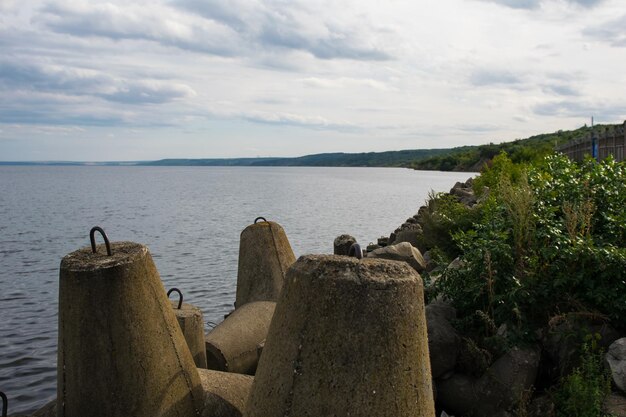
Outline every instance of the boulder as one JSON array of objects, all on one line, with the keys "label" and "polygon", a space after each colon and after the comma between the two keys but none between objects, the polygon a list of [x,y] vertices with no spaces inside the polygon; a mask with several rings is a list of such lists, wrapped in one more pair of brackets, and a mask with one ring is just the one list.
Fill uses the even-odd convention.
[{"label": "boulder", "polygon": [[626,338],[620,338],[611,344],[605,357],[611,371],[613,381],[618,388],[623,392],[626,392]]},{"label": "boulder", "polygon": [[427,324],[431,369],[433,379],[439,378],[453,370],[455,367],[461,339],[449,320],[456,318],[456,312],[454,308],[446,302],[436,301],[426,306],[425,311]]},{"label": "boulder", "polygon": [[513,348],[493,363],[483,376],[476,378],[462,374],[456,374],[449,378],[438,383],[438,401],[444,410],[461,415],[471,414],[477,417],[492,417],[497,415],[506,416],[511,412],[525,393],[533,386],[537,373],[540,357],[540,350],[535,348],[522,349],[518,348]]},{"label": "boulder", "polygon": [[409,265],[419,273],[424,272],[426,265],[426,263],[420,251],[407,242],[403,242],[377,249],[368,254],[368,257],[372,258],[376,258],[407,262]]},{"label": "boulder", "polygon": [[528,417],[554,417],[556,413],[555,405],[549,395],[540,395],[531,401],[527,409],[527,413]]},{"label": "boulder", "polygon": [[474,193],[472,186],[472,182],[467,183],[463,183],[457,182],[454,187],[450,191],[450,195],[455,196],[458,201],[463,204],[470,207],[474,206],[478,202],[477,198]]},{"label": "boulder", "polygon": [[605,399],[603,405],[603,410],[605,414],[614,417],[626,417],[626,397],[623,396],[617,393],[610,393]]},{"label": "boulder", "polygon": [[553,364],[553,368],[551,372],[552,379],[556,380],[558,377],[568,375],[575,367],[579,365],[579,359],[581,352],[581,347],[587,335],[600,335],[598,346],[604,349],[608,349],[609,345],[619,338],[619,333],[613,328],[605,323],[595,323],[588,319],[566,317],[560,322],[543,331],[541,337],[541,342],[544,350]]},{"label": "boulder", "polygon": [[408,224],[406,223],[401,226],[401,229],[394,233],[396,234],[395,239],[390,243],[396,244],[404,242],[408,242],[415,247],[419,247],[419,240],[422,233],[422,228],[418,223],[412,224]]}]

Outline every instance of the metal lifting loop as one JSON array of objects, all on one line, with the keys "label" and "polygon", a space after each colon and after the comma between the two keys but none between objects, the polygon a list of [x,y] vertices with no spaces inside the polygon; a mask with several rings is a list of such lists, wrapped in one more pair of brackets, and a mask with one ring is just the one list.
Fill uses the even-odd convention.
[{"label": "metal lifting loop", "polygon": [[259,220],[265,221],[263,222],[267,222],[267,221],[264,217],[257,217],[254,221],[255,225]]},{"label": "metal lifting loop", "polygon": [[181,309],[183,302],[183,295],[182,293],[179,289],[175,288],[171,288],[167,293],[168,299],[172,292],[177,292],[179,295],[178,309]]},{"label": "metal lifting loop", "polygon": [[2,417],[7,417],[8,404],[8,400],[6,395],[2,392],[0,392],[0,397],[1,397],[3,402],[2,411]]},{"label": "metal lifting loop", "polygon": [[107,252],[107,256],[111,256],[112,254],[109,240],[106,234],[102,228],[98,226],[96,226],[91,229],[90,234],[90,240],[91,244],[92,252],[95,253],[97,252],[96,248],[95,237],[95,233],[96,231],[100,233],[104,239]]},{"label": "metal lifting loop", "polygon": [[363,255],[362,249],[358,243],[355,243],[350,246],[348,253],[348,256],[352,257],[356,257],[358,259],[362,259]]}]

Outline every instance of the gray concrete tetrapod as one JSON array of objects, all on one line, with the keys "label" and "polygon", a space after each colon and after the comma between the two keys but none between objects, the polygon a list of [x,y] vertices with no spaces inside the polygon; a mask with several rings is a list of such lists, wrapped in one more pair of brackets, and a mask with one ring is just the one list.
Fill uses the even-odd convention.
[{"label": "gray concrete tetrapod", "polygon": [[65,417],[168,417],[197,416],[202,408],[204,395],[198,373],[147,247],[133,242],[112,243],[112,256],[107,256],[102,247],[96,254],[87,248],[72,252],[63,258],[60,268],[58,366],[58,417]]},{"label": "gray concrete tetrapod", "polygon": [[295,256],[283,228],[278,223],[262,220],[247,227],[241,232],[235,307],[238,308],[249,302],[256,301],[276,301],[281,291],[286,271],[295,261]]},{"label": "gray concrete tetrapod", "polygon": [[252,376],[217,371],[211,370],[199,369],[199,374],[205,394],[204,401],[204,410],[200,417],[242,417],[252,384],[253,380]]},{"label": "gray concrete tetrapod", "polygon": [[266,338],[275,308],[276,303],[269,301],[258,301],[245,304],[234,311],[221,323],[205,336],[205,343],[208,368],[220,371],[248,374],[254,374],[259,358],[259,346]]},{"label": "gray concrete tetrapod", "polygon": [[352,236],[347,234],[343,234],[334,239],[333,245],[333,253],[336,255],[349,255],[349,249],[353,244],[357,243],[356,239]]},{"label": "gray concrete tetrapod", "polygon": [[343,256],[325,255],[308,255],[300,258],[289,270],[282,293],[277,305],[246,409],[245,417],[289,416],[298,417],[310,416],[415,417],[435,417],[422,284],[420,276],[405,263],[375,259],[360,260]]},{"label": "gray concrete tetrapod", "polygon": [[172,307],[188,347],[191,353],[197,368],[207,369],[207,361],[204,337],[204,326],[203,315],[200,309],[192,304],[184,303],[178,309],[178,302],[172,301]]}]

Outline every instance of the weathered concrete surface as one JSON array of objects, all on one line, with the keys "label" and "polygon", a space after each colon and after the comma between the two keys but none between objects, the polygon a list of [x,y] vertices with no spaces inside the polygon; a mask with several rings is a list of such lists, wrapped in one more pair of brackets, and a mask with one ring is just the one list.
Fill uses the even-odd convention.
[{"label": "weathered concrete surface", "polygon": [[133,242],[112,243],[112,256],[107,256],[103,247],[94,255],[89,247],[73,252],[63,258],[60,268],[58,367],[58,417],[128,417],[177,417],[197,415],[202,407],[203,393],[199,376],[147,247]]},{"label": "weathered concrete surface", "polygon": [[203,314],[199,308],[184,302],[178,310],[178,302],[171,301],[171,305],[188,347],[191,353],[197,368],[207,369],[207,361],[204,337],[204,329]]},{"label": "weathered concrete surface", "polygon": [[242,417],[252,384],[253,380],[252,376],[243,375],[203,369],[198,369],[199,373],[205,395],[204,398],[204,405],[201,417]]},{"label": "weathered concrete surface", "polygon": [[234,311],[221,323],[209,332],[204,338],[206,351],[208,368],[214,370],[244,374],[254,374],[257,366],[260,354],[258,346],[266,339],[276,304],[270,301],[258,301],[245,304]]},{"label": "weathered concrete surface", "polygon": [[235,309],[254,301],[276,301],[281,291],[286,271],[295,261],[295,256],[283,228],[279,224],[269,221],[264,221],[247,226],[241,233],[240,243]]},{"label": "weathered concrete surface", "polygon": [[308,255],[300,258],[290,269],[268,335],[245,413],[246,417],[289,416],[329,416],[376,417],[434,416],[433,397],[421,277],[405,263],[374,259],[359,260],[343,256],[325,255]]},{"label": "weathered concrete surface", "polygon": [[341,255],[348,256],[350,247],[355,243],[357,243],[356,239],[352,236],[347,234],[343,234],[334,239],[333,245],[333,253],[336,255]]}]

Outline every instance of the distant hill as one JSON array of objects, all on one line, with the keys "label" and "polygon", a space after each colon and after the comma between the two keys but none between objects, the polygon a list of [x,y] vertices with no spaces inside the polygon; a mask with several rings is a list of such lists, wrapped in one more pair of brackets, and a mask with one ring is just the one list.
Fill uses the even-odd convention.
[{"label": "distant hill", "polygon": [[460,171],[473,172],[478,171],[497,154],[504,150],[515,163],[535,160],[552,152],[560,145],[588,135],[592,129],[601,130],[618,125],[597,125],[592,128],[585,126],[578,129],[537,135],[527,138],[502,143],[460,147],[449,149],[430,149],[359,153],[325,153],[294,157],[236,158],[188,159],[165,159],[154,161],[120,162],[65,162],[59,161],[37,162],[0,162],[0,165],[54,165],[157,166],[306,166],[329,167],[406,167],[421,170]]},{"label": "distant hill", "polygon": [[427,150],[410,150],[379,152],[357,153],[323,153],[290,158],[248,158],[226,159],[168,159],[140,163],[140,165],[161,166],[315,166],[338,167],[406,167],[418,160],[431,157],[449,152],[449,149],[429,149]]},{"label": "distant hill", "polygon": [[412,168],[420,170],[463,171],[480,171],[484,164],[503,151],[507,153],[510,159],[517,163],[537,160],[553,152],[559,146],[572,140],[587,136],[593,130],[601,131],[607,128],[619,126],[620,125],[596,125],[592,127],[585,126],[571,131],[564,131],[560,130],[556,132],[536,135],[528,138],[495,144],[491,143],[484,145],[454,148],[445,153],[415,161],[408,165]]}]

